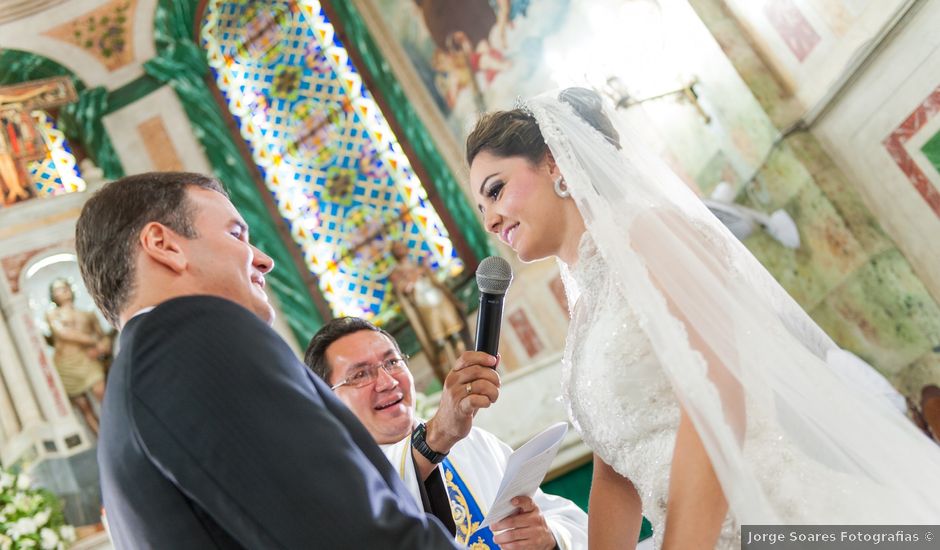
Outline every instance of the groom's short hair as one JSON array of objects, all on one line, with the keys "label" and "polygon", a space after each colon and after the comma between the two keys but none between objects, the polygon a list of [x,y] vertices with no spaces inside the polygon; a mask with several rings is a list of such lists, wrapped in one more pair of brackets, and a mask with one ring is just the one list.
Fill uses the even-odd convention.
[{"label": "groom's short hair", "polygon": [[197,237],[193,224],[197,212],[187,197],[187,189],[191,186],[212,190],[228,196],[218,180],[201,174],[181,172],[151,172],[122,178],[107,184],[98,191],[85,203],[76,226],[76,249],[81,275],[88,291],[105,317],[116,327],[121,312],[127,305],[134,290],[135,268],[138,248],[137,239],[142,229],[150,222],[157,222],[190,239]]}]

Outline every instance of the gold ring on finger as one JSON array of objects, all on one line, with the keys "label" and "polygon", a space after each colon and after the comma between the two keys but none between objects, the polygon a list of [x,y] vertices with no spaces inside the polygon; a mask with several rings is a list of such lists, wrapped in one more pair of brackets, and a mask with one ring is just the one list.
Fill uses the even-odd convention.
[{"label": "gold ring on finger", "polygon": [[466,391],[467,395],[470,395],[472,392],[472,383],[468,383],[466,387]]}]

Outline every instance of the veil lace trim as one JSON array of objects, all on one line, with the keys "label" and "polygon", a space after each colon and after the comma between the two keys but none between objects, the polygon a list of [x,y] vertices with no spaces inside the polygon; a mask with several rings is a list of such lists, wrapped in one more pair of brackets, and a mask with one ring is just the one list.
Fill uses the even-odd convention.
[{"label": "veil lace trim", "polygon": [[[646,150],[631,130],[618,122],[609,104],[605,109],[620,134],[622,149],[613,146],[554,92],[534,98],[527,103],[584,219],[589,234],[612,274],[628,292],[630,303],[678,400],[697,428],[735,517],[742,523],[932,523],[940,507],[940,450],[884,400],[868,395],[829,368],[825,357],[838,348],[773,278],[658,157]],[[567,289],[572,282],[569,309],[572,313],[578,292],[570,268],[560,262]],[[763,457],[781,457],[770,472]]]}]

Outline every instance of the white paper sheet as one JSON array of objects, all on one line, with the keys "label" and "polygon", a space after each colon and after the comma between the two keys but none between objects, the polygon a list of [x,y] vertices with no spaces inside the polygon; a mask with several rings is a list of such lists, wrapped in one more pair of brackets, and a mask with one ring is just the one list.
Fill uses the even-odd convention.
[{"label": "white paper sheet", "polygon": [[512,514],[517,508],[510,503],[512,499],[518,496],[533,496],[544,478],[554,458],[567,431],[567,423],[561,422],[551,426],[531,439],[510,455],[504,475],[494,501],[480,526],[482,528],[497,522]]}]

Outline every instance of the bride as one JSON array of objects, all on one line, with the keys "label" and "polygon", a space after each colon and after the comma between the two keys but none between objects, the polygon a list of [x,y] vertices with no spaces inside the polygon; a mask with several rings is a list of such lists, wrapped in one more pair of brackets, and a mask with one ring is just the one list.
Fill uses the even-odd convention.
[{"label": "bride", "polygon": [[563,371],[563,390],[571,420],[594,453],[594,472],[589,507],[589,534],[592,548],[620,548],[637,537],[643,512],[651,519],[661,548],[739,548],[741,524],[928,524],[940,519],[940,451],[887,402],[827,365],[826,359],[841,351],[679,179],[612,117],[597,93],[579,87],[533,98],[525,107],[483,115],[466,142],[471,185],[487,227],[527,262],[554,256],[559,259],[571,314]]}]

